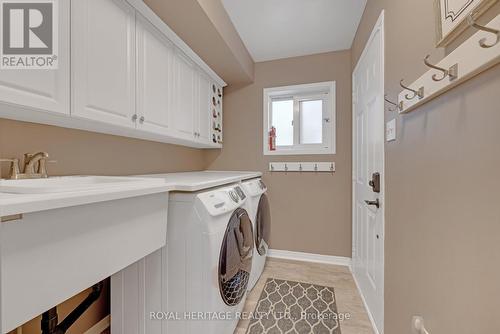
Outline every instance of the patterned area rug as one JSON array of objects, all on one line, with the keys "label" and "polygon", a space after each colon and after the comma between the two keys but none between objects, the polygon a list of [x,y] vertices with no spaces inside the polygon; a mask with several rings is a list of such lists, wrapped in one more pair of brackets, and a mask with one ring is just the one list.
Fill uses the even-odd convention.
[{"label": "patterned area rug", "polygon": [[334,288],[304,283],[269,278],[266,283],[255,310],[251,321],[246,334],[341,334],[334,291]]}]

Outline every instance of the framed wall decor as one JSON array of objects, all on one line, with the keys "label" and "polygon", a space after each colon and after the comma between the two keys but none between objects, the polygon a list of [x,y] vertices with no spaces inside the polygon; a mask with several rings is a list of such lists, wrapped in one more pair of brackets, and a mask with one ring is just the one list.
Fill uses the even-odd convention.
[{"label": "framed wall decor", "polygon": [[476,19],[481,15],[489,8],[500,0],[434,0],[435,2],[437,23],[437,47],[444,47],[448,45],[464,31],[467,27],[467,16],[474,12],[474,18]]}]

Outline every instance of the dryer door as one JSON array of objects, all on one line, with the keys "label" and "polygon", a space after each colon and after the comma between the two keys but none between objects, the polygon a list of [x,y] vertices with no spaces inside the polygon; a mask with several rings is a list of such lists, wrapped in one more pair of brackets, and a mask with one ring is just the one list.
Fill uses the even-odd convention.
[{"label": "dryer door", "polygon": [[219,286],[221,295],[225,303],[230,306],[238,305],[242,299],[247,289],[249,275],[251,270],[253,251],[253,236],[252,223],[246,210],[239,208],[234,212],[229,221],[223,241],[219,261]]},{"label": "dryer door", "polygon": [[261,196],[259,201],[256,218],[256,230],[255,243],[258,253],[262,256],[266,254],[268,249],[270,233],[271,225],[271,221],[270,208],[268,198],[264,192]]}]

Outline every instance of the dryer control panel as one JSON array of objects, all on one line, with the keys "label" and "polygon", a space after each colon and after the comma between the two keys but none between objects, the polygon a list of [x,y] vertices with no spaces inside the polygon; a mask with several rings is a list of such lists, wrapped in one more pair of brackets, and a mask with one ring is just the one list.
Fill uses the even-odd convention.
[{"label": "dryer control panel", "polygon": [[266,192],[267,188],[263,181],[260,179],[254,179],[247,181],[243,181],[241,185],[244,190],[245,194],[250,197],[257,197]]},{"label": "dryer control panel", "polygon": [[197,197],[205,207],[209,214],[213,216],[224,214],[229,212],[233,212],[238,207],[242,206],[245,201],[246,197],[241,197],[240,193],[244,193],[238,185],[234,187],[229,187],[218,189],[211,191],[203,193],[198,194]]}]

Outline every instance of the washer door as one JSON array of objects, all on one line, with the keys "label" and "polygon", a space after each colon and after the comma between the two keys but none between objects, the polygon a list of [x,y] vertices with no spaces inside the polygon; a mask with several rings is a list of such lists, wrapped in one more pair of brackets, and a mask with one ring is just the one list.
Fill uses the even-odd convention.
[{"label": "washer door", "polygon": [[220,293],[225,303],[230,306],[234,306],[240,303],[247,289],[248,281],[252,265],[253,247],[253,233],[251,221],[246,210],[239,208],[233,213],[227,226],[226,232],[224,237],[220,254],[218,276]]},{"label": "washer door", "polygon": [[270,208],[268,198],[266,194],[262,194],[259,202],[256,217],[256,228],[255,243],[257,251],[261,256],[266,255],[269,242],[270,233],[271,225],[271,221]]}]

